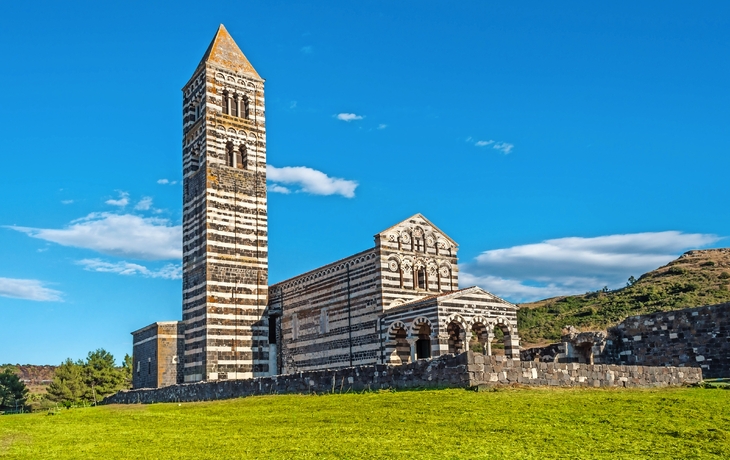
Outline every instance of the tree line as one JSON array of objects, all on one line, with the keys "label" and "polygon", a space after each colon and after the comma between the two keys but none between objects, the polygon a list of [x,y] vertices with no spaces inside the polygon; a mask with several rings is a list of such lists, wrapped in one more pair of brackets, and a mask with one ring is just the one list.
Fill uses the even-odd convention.
[{"label": "tree line", "polygon": [[0,411],[7,412],[35,409],[42,409],[59,404],[68,407],[76,405],[97,404],[106,396],[113,394],[122,389],[130,388],[132,379],[132,358],[126,354],[122,366],[118,367],[112,354],[103,349],[98,349],[88,353],[86,359],[74,361],[69,358],[56,368],[55,374],[51,383],[47,389],[47,394],[39,395],[30,395],[25,384],[12,369],[6,368],[0,375]]}]

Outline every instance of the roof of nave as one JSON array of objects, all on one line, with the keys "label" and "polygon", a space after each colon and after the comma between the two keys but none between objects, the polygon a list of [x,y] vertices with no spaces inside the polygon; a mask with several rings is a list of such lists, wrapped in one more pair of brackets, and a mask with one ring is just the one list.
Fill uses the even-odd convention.
[{"label": "roof of nave", "polygon": [[222,23],[206,51],[198,67],[207,63],[215,64],[219,66],[239,73],[248,74],[260,80],[261,78],[226,29]]},{"label": "roof of nave", "polygon": [[427,225],[431,226],[434,230],[438,232],[455,245],[458,246],[458,244],[450,237],[420,213],[418,213],[382,231],[374,236],[382,235],[388,232],[401,226],[410,226],[410,221],[413,221],[419,219],[423,220]]},{"label": "roof of nave", "polygon": [[438,299],[438,301],[445,301],[453,298],[457,298],[466,295],[474,294],[488,296],[490,301],[492,301],[505,304],[513,307],[517,310],[517,306],[481,288],[477,286],[470,287],[454,291],[446,292],[408,301],[389,309],[383,311],[382,315],[388,315],[394,312],[408,309],[419,303],[434,299]]}]

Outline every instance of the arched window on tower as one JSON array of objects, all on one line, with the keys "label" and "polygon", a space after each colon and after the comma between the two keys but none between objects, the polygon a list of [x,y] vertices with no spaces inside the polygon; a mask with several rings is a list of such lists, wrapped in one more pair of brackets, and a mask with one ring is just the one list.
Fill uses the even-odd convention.
[{"label": "arched window on tower", "polygon": [[237,167],[240,169],[248,169],[247,148],[243,142],[239,147],[237,155]]},{"label": "arched window on tower", "polygon": [[249,104],[249,98],[245,95],[242,100],[242,105],[243,105],[242,109],[241,114],[244,118],[249,118],[249,111],[250,113]]},{"label": "arched window on tower", "polygon": [[233,144],[230,140],[226,145],[226,162],[227,166],[233,167],[235,159],[234,155],[234,146]]},{"label": "arched window on tower", "polygon": [[223,91],[222,102],[222,113],[227,114],[229,114],[229,92],[226,90]]},{"label": "arched window on tower", "polygon": [[231,115],[235,117],[239,117],[239,98],[238,94],[234,94],[232,99],[231,108]]}]

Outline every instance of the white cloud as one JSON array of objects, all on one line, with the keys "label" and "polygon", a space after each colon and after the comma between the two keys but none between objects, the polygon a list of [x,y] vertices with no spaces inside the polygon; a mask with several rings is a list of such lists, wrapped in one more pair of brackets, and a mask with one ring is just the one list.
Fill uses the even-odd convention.
[{"label": "white cloud", "polygon": [[109,262],[97,258],[93,259],[84,259],[77,262],[78,264],[83,266],[85,270],[99,272],[112,273],[129,276],[132,275],[139,275],[152,278],[175,279],[181,279],[182,275],[182,266],[179,264],[168,264],[157,270],[151,270],[142,265],[124,261],[116,262]]},{"label": "white cloud", "polygon": [[180,259],[181,255],[182,227],[171,225],[168,220],[160,218],[146,218],[130,214],[92,213],[85,217],[74,221],[63,229],[44,229],[13,226],[9,228],[26,233],[30,236],[66,246],[90,249],[104,254],[138,259],[153,260]]},{"label": "white cloud", "polygon": [[360,120],[364,118],[363,116],[357,115],[353,113],[340,113],[336,115],[336,118],[343,121],[348,122],[355,120]]},{"label": "white cloud", "polygon": [[277,184],[267,184],[267,191],[275,193],[290,194],[291,192],[292,191],[288,188]]},{"label": "white cloud", "polygon": [[45,287],[43,282],[38,280],[26,279],[0,278],[0,296],[21,299],[39,301],[61,301],[62,292]]},{"label": "white cloud", "polygon": [[118,191],[119,195],[120,195],[119,199],[116,200],[112,199],[107,200],[105,203],[109,205],[121,207],[125,207],[129,202],[129,194],[128,192]]},{"label": "white cloud", "polygon": [[486,147],[491,145],[493,149],[498,150],[504,154],[509,154],[513,150],[514,146],[513,144],[502,141],[488,140],[481,140],[475,141],[473,137],[470,136],[466,138],[466,143],[473,143],[477,147]]},{"label": "white cloud", "polygon": [[75,201],[71,199],[67,200],[62,200],[61,203],[65,205],[71,204]]},{"label": "white cloud", "polygon": [[379,124],[377,128],[377,129],[381,130],[387,128],[387,124]]},{"label": "white cloud", "polygon": [[629,276],[638,276],[665,264],[677,257],[684,250],[702,247],[720,240],[719,236],[708,234],[689,234],[676,231],[666,231],[602,236],[589,238],[571,237],[547,240],[540,243],[516,246],[509,248],[486,251],[476,257],[474,261],[463,265],[460,274],[460,285],[465,286],[475,284],[514,301],[527,301],[559,295],[576,294],[608,286],[614,288],[621,287]]},{"label": "white cloud", "polygon": [[514,145],[506,142],[500,142],[493,145],[493,149],[499,150],[500,151],[505,154],[509,154],[514,147]]},{"label": "white cloud", "polygon": [[310,168],[301,166],[297,167],[289,167],[277,168],[271,165],[267,165],[267,179],[275,183],[292,184],[300,186],[302,192],[318,195],[332,195],[336,194],[351,198],[355,196],[355,190],[358,185],[356,181],[330,177],[324,173]]},{"label": "white cloud", "polygon": [[157,180],[158,185],[159,184],[169,184],[170,181],[168,179],[164,178]]},{"label": "white cloud", "polygon": [[150,197],[143,197],[137,204],[134,209],[137,210],[141,210],[145,211],[150,209],[154,200]]}]

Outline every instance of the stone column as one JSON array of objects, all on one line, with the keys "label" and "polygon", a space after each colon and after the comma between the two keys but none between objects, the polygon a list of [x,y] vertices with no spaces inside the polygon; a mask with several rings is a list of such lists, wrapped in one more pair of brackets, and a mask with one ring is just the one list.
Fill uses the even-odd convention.
[{"label": "stone column", "polygon": [[461,342],[461,350],[457,349],[457,353],[462,353],[466,351],[468,351],[468,347],[469,341],[471,337],[471,333],[467,331],[463,331],[459,333],[459,338]]},{"label": "stone column", "polygon": [[493,330],[488,330],[486,334],[487,338],[486,343],[486,347],[484,348],[484,352],[487,356],[491,356],[492,354],[491,344],[495,337]]},{"label": "stone column", "polygon": [[410,362],[415,362],[417,358],[416,353],[416,343],[418,339],[418,337],[407,337],[406,339],[409,344],[410,348]]}]

